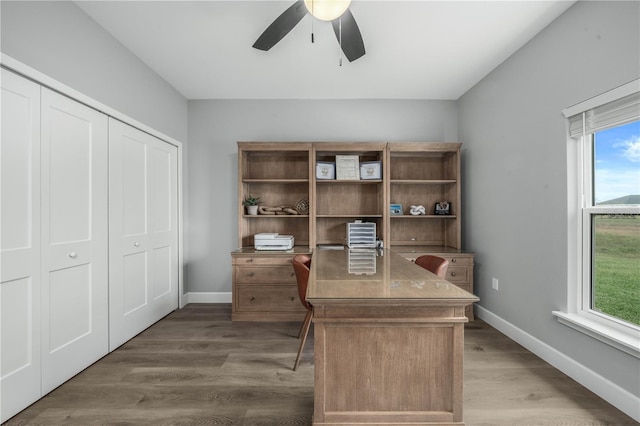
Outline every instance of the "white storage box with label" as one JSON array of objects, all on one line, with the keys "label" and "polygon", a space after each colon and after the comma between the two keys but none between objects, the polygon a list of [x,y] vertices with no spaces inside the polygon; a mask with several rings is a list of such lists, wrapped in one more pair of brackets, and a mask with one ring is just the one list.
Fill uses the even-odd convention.
[{"label": "white storage box with label", "polygon": [[347,223],[347,244],[349,248],[376,248],[376,224],[367,222],[366,223],[360,222],[355,222],[353,223]]},{"label": "white storage box with label", "polygon": [[288,250],[294,248],[294,237],[290,235],[280,235],[276,233],[260,233],[254,235],[254,246],[256,250]]}]

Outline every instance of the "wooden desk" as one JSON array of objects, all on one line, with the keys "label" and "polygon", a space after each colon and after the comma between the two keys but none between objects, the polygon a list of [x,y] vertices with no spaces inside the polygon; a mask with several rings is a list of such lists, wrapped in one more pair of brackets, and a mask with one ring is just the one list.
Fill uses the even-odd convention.
[{"label": "wooden desk", "polygon": [[[468,321],[465,315],[465,306],[478,301],[477,297],[438,277],[396,254],[387,251],[382,255],[326,250],[314,250],[307,297],[314,307],[315,384],[313,425],[419,424],[462,425],[464,323]],[[369,276],[355,273],[368,269]]]}]

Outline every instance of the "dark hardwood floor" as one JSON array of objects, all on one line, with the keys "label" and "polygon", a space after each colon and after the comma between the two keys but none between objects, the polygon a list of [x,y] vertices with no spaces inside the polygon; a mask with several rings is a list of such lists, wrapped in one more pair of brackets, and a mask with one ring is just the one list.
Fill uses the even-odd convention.
[{"label": "dark hardwood floor", "polygon": [[[231,307],[227,304],[193,304],[173,313],[9,420],[6,425],[89,425],[93,424],[136,425],[310,425],[313,409],[313,336],[311,331],[300,366],[296,372],[291,371],[299,342],[296,338],[300,323],[254,323],[230,321]],[[464,416],[466,425],[638,425],[635,421],[483,322],[475,321],[465,328]]]}]

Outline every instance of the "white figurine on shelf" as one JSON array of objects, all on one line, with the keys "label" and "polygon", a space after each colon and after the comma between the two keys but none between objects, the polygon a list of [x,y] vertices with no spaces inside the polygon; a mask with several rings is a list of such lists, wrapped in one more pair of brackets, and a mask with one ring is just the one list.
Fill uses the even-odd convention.
[{"label": "white figurine on shelf", "polygon": [[410,214],[413,215],[424,215],[426,214],[426,210],[424,206],[420,205],[412,205],[410,209]]}]

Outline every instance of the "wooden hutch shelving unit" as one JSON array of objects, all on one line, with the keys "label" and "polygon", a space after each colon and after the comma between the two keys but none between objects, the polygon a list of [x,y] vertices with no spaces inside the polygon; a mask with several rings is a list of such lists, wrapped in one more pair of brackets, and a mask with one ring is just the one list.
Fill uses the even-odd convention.
[{"label": "wooden hutch shelving unit", "polygon": [[[435,254],[448,258],[450,263],[447,280],[473,293],[473,254],[461,251],[460,143],[412,142],[238,142],[238,249],[232,252],[233,282],[233,320],[275,321],[302,320],[306,312],[298,299],[296,282],[291,265],[291,258],[298,253],[309,253],[319,245],[346,245],[346,224],[358,220],[376,223],[377,238],[383,242],[385,248],[412,260],[423,254]],[[357,155],[360,162],[380,161],[382,174],[381,179],[367,180],[324,180],[316,178],[316,162],[336,162],[336,155]],[[296,206],[300,200],[308,200],[308,214],[247,216],[242,202],[247,195],[257,195],[265,206]],[[287,251],[256,251],[252,237],[257,233],[276,233],[295,236],[295,249]],[[434,205],[442,200],[451,203],[451,215],[434,215]],[[426,209],[426,215],[414,216],[409,213],[411,205],[423,205]],[[391,203],[403,205],[404,215],[390,215]],[[467,316],[473,320],[473,311],[469,306]]]},{"label": "wooden hutch shelving unit", "polygon": [[[473,264],[474,254],[461,252],[461,222],[460,143],[387,143],[388,161],[386,172],[387,191],[391,203],[404,205],[405,213],[400,216],[388,215],[388,233],[391,250],[412,261],[424,254],[433,254],[449,259],[449,265],[446,279],[473,294]],[[448,201],[451,206],[451,215],[434,215],[435,204],[442,201]],[[424,205],[427,210],[425,215],[414,216],[407,213],[411,205]],[[466,312],[468,319],[473,320],[473,306],[468,306]]]},{"label": "wooden hutch shelving unit", "polygon": [[[312,226],[314,237],[313,249],[318,245],[334,245],[339,244],[346,245],[346,223],[358,220],[376,223],[377,237],[384,240],[384,220],[388,206],[383,179],[375,180],[324,180],[316,179],[316,173],[312,173],[312,197],[315,201],[315,210],[312,219]],[[360,142],[358,143],[316,143],[313,147],[313,157],[316,162],[336,162],[336,155],[357,155],[360,162],[373,161],[381,161],[384,166],[386,162],[386,143],[370,143]]]}]

